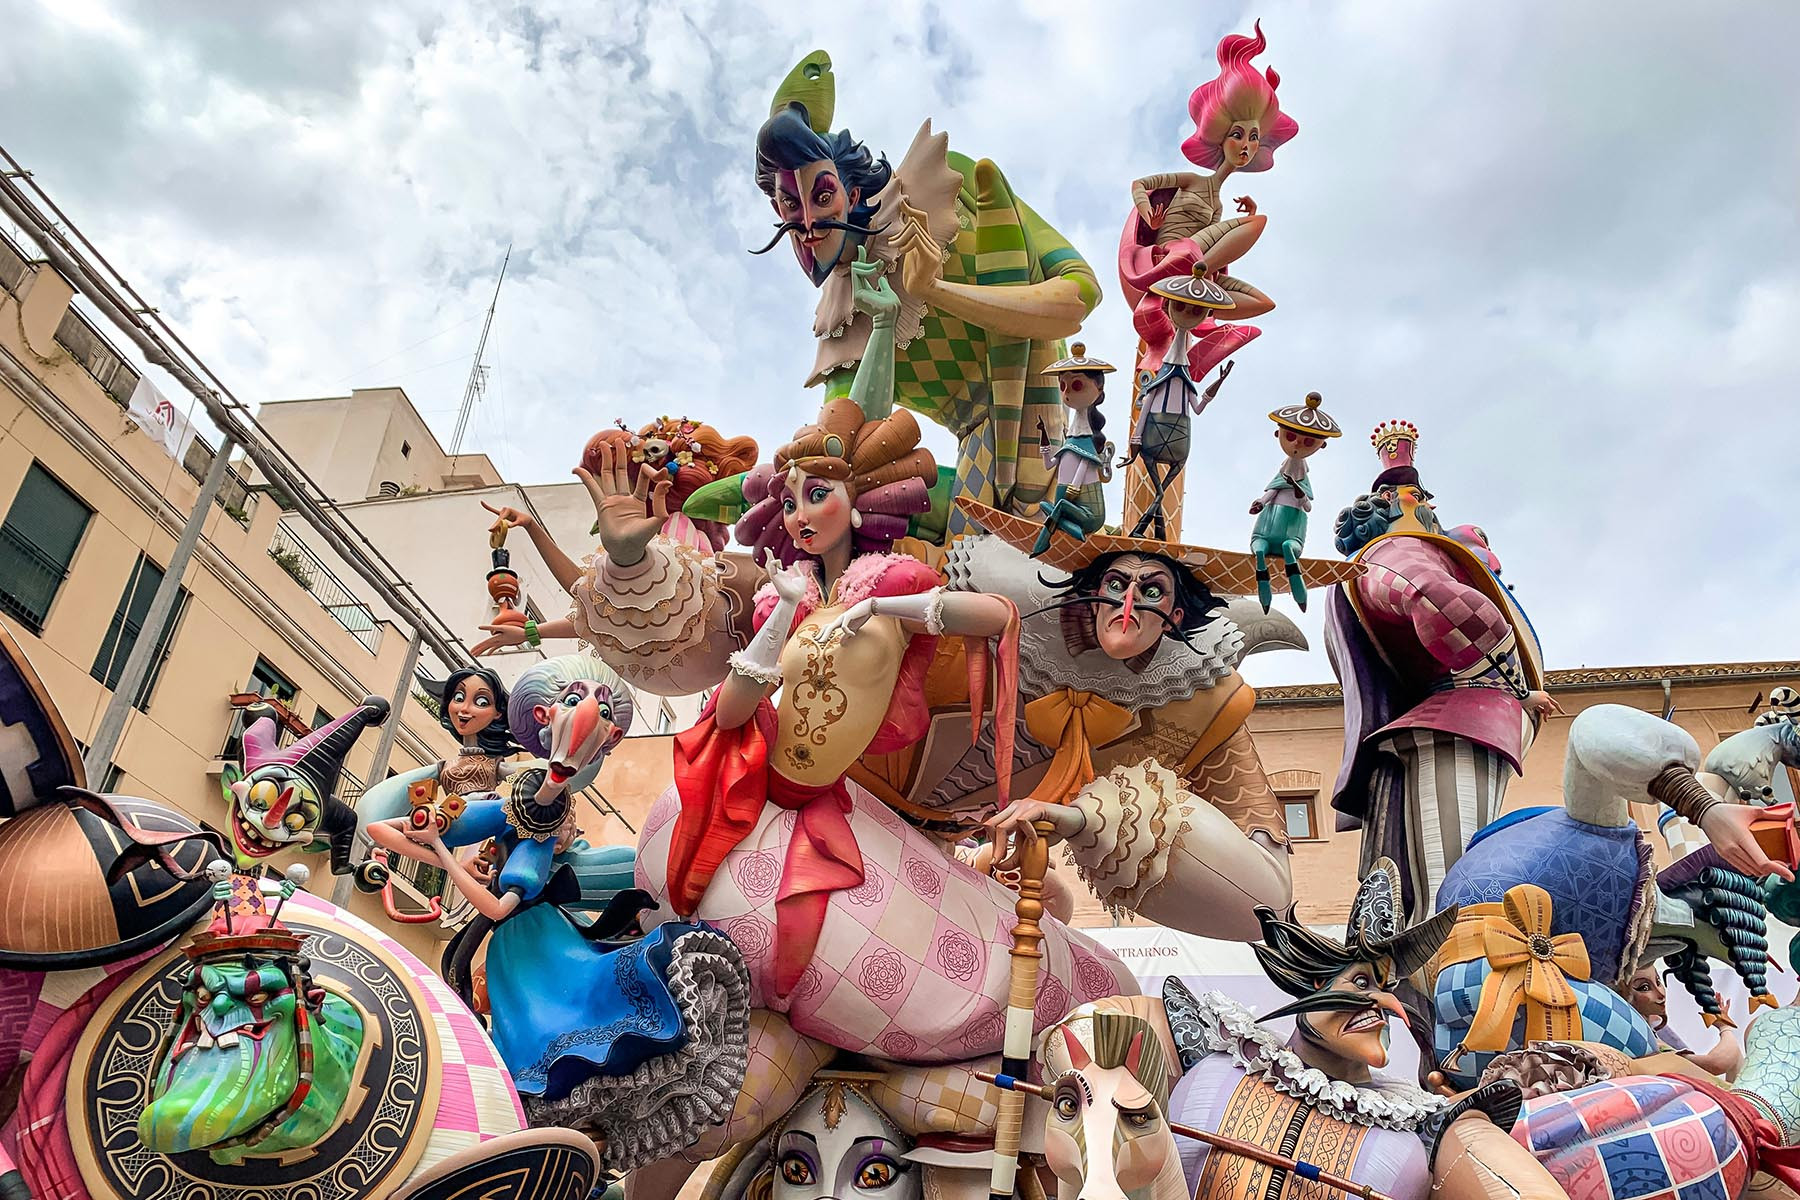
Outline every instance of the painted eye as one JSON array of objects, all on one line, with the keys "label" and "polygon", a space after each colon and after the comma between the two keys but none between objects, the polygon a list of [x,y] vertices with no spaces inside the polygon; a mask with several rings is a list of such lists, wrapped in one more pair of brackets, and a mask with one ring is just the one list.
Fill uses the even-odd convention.
[{"label": "painted eye", "polygon": [[268,1003],[271,997],[271,993],[266,990],[261,990],[248,997],[247,1001],[251,1006],[260,1007]]},{"label": "painted eye", "polygon": [[789,1155],[781,1160],[779,1167],[783,1181],[790,1185],[803,1186],[814,1182],[814,1174],[812,1166],[806,1159],[795,1155]]},{"label": "painted eye", "polygon": [[792,497],[788,497],[783,500],[783,508],[784,512],[791,515],[796,511],[797,507],[796,503]]},{"label": "painted eye", "polygon": [[304,827],[306,820],[304,813],[291,810],[283,819],[283,826],[289,830],[298,831]]},{"label": "painted eye", "polygon": [[198,1006],[203,1008],[210,1004],[213,997],[211,990],[201,985],[195,992],[195,1001]]},{"label": "painted eye", "polygon": [[1149,1109],[1131,1111],[1123,1113],[1123,1118],[1128,1127],[1137,1130],[1141,1130],[1150,1126],[1155,1121],[1155,1112]]},{"label": "painted eye", "polygon": [[1160,599],[1164,593],[1163,587],[1158,584],[1152,583],[1144,586],[1143,591],[1146,598],[1153,600]]},{"label": "painted eye", "polygon": [[1056,1096],[1053,1106],[1058,1118],[1065,1121],[1073,1121],[1078,1116],[1079,1106],[1075,1097],[1069,1093]]},{"label": "painted eye", "polygon": [[822,190],[814,194],[813,201],[814,205],[818,207],[824,207],[830,205],[835,198],[835,193],[827,190]]},{"label": "painted eye", "polygon": [[612,716],[610,707],[606,705],[601,705],[599,710],[601,718],[610,722]]},{"label": "painted eye", "polygon": [[895,1181],[899,1173],[898,1166],[892,1159],[876,1158],[865,1163],[858,1169],[855,1179],[855,1186],[860,1189],[870,1189],[885,1188]]},{"label": "painted eye", "polygon": [[1108,592],[1116,595],[1121,594],[1125,591],[1125,585],[1123,581],[1115,578],[1110,578],[1106,581],[1105,585]]},{"label": "painted eye", "polygon": [[492,702],[490,698],[484,695],[478,698],[475,702],[475,707],[484,709],[492,707]]},{"label": "painted eye", "polygon": [[830,495],[830,489],[821,486],[811,489],[808,494],[809,501],[814,504],[820,504],[826,501]]},{"label": "painted eye", "polygon": [[578,706],[581,700],[581,697],[571,692],[563,697],[561,702],[564,707],[572,709]]}]

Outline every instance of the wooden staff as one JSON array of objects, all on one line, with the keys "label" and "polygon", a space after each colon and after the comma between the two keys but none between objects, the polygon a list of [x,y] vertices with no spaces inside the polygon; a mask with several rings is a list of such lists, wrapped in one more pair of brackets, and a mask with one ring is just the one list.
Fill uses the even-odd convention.
[{"label": "wooden staff", "polygon": [[[1043,935],[1039,923],[1044,911],[1042,898],[1048,865],[1048,840],[1055,828],[1045,821],[1034,825],[1038,836],[1022,845],[1020,865],[1021,881],[1015,911],[1017,919],[1010,956],[1010,985],[1002,1057],[1002,1071],[1010,1076],[1025,1076],[1033,1053],[1035,1011],[1041,967]],[[990,1200],[1013,1200],[1025,1110],[1025,1095],[1009,1092],[1001,1098],[996,1124],[994,1153],[990,1184]],[[996,862],[1005,847],[996,845]]]},{"label": "wooden staff", "polygon": [[[1199,1141],[1224,1152],[1236,1154],[1275,1168],[1288,1170],[1298,1177],[1323,1184],[1363,1200],[1394,1200],[1385,1194],[1307,1162],[1270,1151],[1256,1144],[1170,1121],[1169,1126],[1175,1134]],[[974,1072],[976,1078],[1010,1093],[1036,1096],[1048,1102],[1053,1100],[1054,1088],[1035,1084],[1007,1073],[995,1074]]]}]

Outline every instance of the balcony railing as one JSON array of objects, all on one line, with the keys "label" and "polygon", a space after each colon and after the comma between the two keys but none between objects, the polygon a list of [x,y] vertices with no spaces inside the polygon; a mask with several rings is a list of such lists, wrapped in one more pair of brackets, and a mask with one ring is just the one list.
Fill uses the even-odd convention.
[{"label": "balcony railing", "polygon": [[[257,497],[250,489],[248,483],[236,469],[228,465],[225,476],[214,502],[241,524],[247,526],[256,509]],[[188,447],[183,464],[184,468],[195,480],[203,482],[210,470],[217,452],[200,437],[195,437]]]},{"label": "balcony railing", "polygon": [[284,521],[278,524],[275,536],[268,549],[269,556],[313,597],[317,603],[372,654],[377,653],[381,631],[371,608],[357,599],[343,583],[306,544],[297,538]]},{"label": "balcony railing", "polygon": [[71,305],[65,313],[55,335],[56,339],[88,372],[122,409],[127,407],[140,378],[139,373],[107,339]]},{"label": "balcony railing", "polygon": [[0,524],[0,608],[34,632],[40,632],[51,601],[68,573],[66,568],[44,552],[28,537],[6,524]]}]

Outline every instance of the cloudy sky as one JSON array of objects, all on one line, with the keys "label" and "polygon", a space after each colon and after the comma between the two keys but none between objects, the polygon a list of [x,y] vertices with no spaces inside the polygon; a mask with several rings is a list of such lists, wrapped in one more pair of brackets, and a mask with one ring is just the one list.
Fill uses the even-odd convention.
[{"label": "cloudy sky", "polygon": [[[303,5],[0,0],[0,140],[244,399],[342,394],[354,386],[402,385],[447,441],[501,253],[515,249],[488,355],[494,377],[469,442],[522,482],[566,479],[573,446],[611,420],[684,412],[775,446],[817,409],[804,389],[814,293],[786,251],[752,259],[772,217],[751,176],[751,143],[775,83],[806,50],[827,48],[839,74],[837,122],[896,159],[928,115],[960,151],[999,162],[1020,194],[1084,251],[1110,293],[1084,333],[1095,354],[1127,362],[1135,340],[1110,266],[1133,177],[1181,167],[1187,93],[1213,75],[1215,42],[1260,16],[1298,134],[1269,173],[1242,179],[1271,222],[1262,243],[1234,269],[1279,302],[1197,434],[1187,487],[1188,539],[1235,548],[1248,538],[1246,507],[1278,463],[1265,412],[1317,388],[1349,435],[1315,460],[1314,551],[1329,552],[1329,517],[1368,483],[1375,465],[1365,434],[1378,420],[1406,416],[1422,427],[1421,464],[1447,523],[1485,526],[1556,667],[1800,657],[1795,395],[1800,394],[1800,75],[1800,6],[1787,3],[1466,3],[1392,0],[1124,3],[547,3],[527,5],[319,0]],[[1320,653],[1254,659],[1247,674],[1266,683],[1329,678]]]}]

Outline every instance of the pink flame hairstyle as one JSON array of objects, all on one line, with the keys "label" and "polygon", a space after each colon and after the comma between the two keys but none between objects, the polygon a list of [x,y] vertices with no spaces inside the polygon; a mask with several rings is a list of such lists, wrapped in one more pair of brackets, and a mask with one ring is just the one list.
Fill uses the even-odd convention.
[{"label": "pink flame hairstyle", "polygon": [[1260,148],[1255,157],[1238,171],[1261,172],[1272,167],[1274,151],[1298,133],[1297,121],[1280,111],[1276,93],[1280,78],[1272,67],[1261,73],[1250,63],[1267,45],[1257,21],[1253,38],[1235,34],[1224,37],[1217,47],[1220,76],[1196,89],[1189,98],[1189,112],[1196,125],[1195,133],[1182,143],[1182,152],[1193,164],[1213,170],[1223,165],[1222,143],[1234,122],[1255,122],[1260,128]]}]

